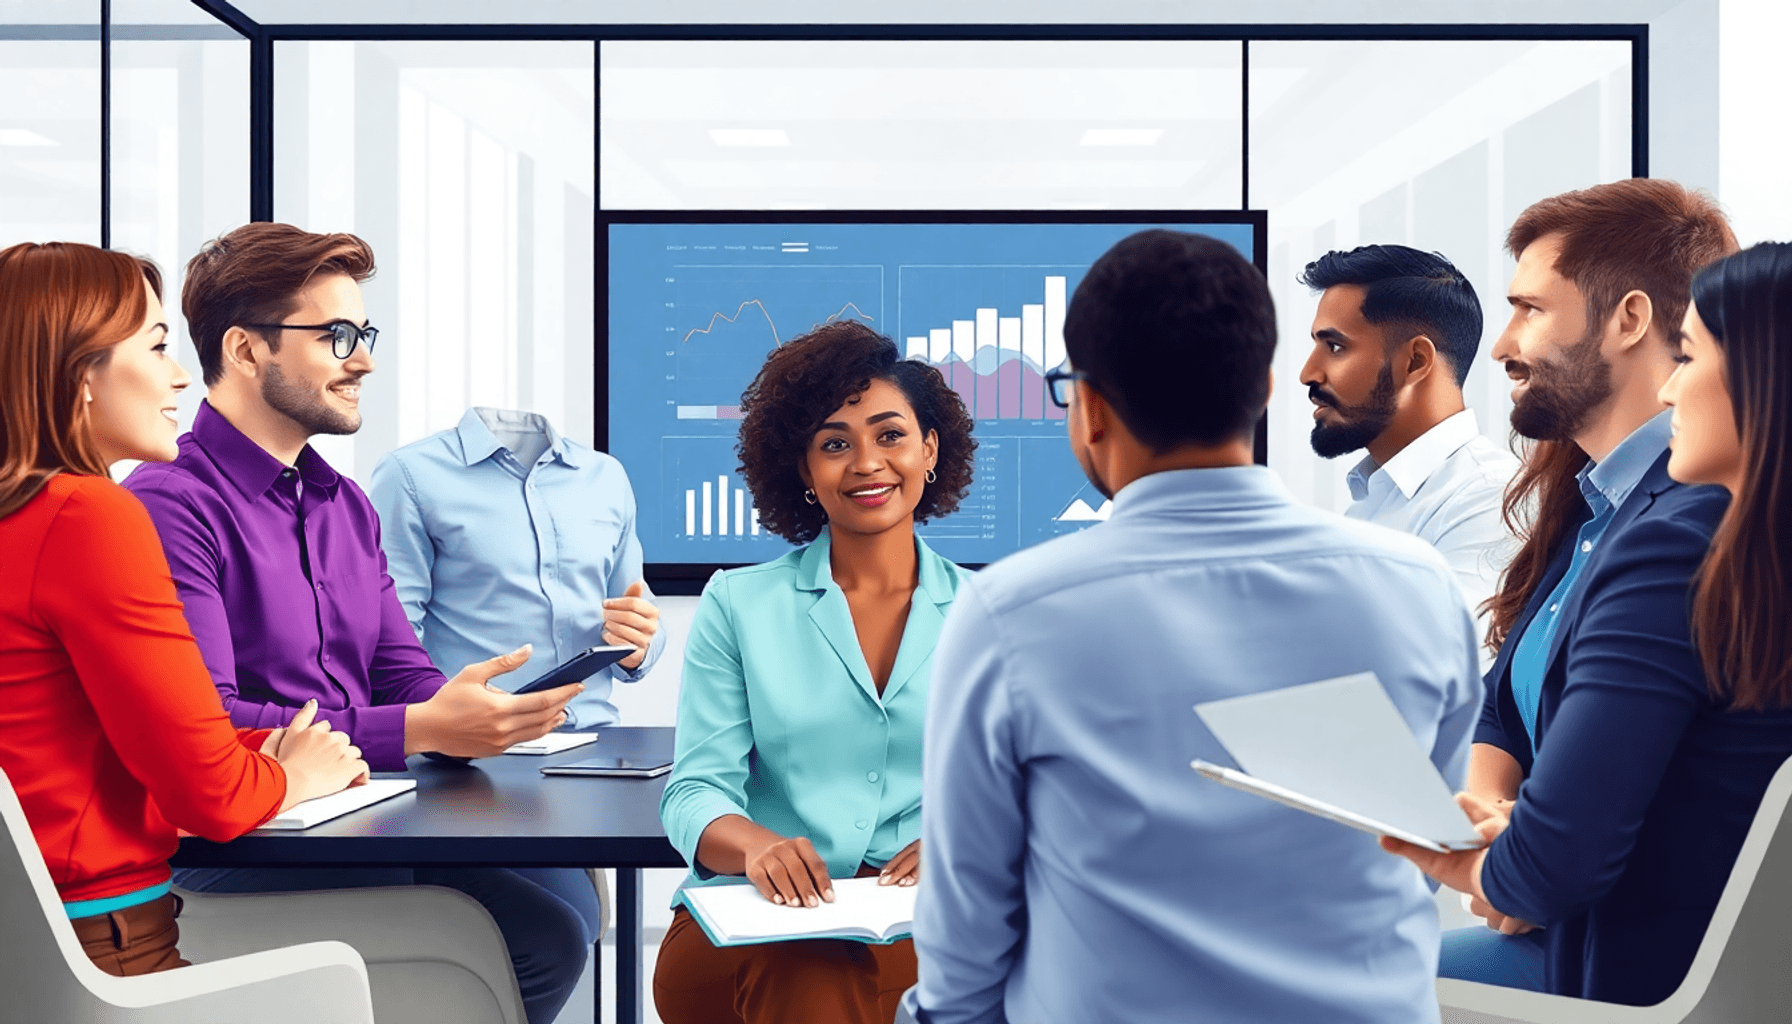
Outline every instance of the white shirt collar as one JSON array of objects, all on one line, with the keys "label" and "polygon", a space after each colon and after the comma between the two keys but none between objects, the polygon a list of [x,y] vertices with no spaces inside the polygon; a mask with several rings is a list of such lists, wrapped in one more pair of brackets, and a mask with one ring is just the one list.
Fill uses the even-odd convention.
[{"label": "white shirt collar", "polygon": [[1397,453],[1383,466],[1377,467],[1372,457],[1366,456],[1350,471],[1349,482],[1354,499],[1361,500],[1368,490],[1368,481],[1375,473],[1385,473],[1405,498],[1411,499],[1430,477],[1441,468],[1454,453],[1480,433],[1473,409],[1465,409],[1440,422],[1411,442]]}]

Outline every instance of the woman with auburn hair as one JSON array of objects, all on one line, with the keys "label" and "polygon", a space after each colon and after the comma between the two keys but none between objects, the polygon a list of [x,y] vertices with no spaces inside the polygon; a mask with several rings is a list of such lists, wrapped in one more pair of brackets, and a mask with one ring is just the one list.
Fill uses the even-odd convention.
[{"label": "woman with auburn hair", "polygon": [[880,884],[913,885],[919,878],[921,740],[931,660],[942,621],[967,573],[919,540],[914,524],[952,512],[971,484],[974,447],[971,418],[939,373],[925,363],[902,359],[893,341],[851,320],[825,325],[774,350],[745,394],[738,451],[763,527],[801,547],[769,563],[718,573],[705,589],[686,648],[674,770],[660,808],[670,840],[691,866],[656,963],[653,998],[667,1024],[824,1021],[854,1024],[890,1021],[918,969],[911,939],[878,946],[844,940],[813,940],[718,948],[682,905],[684,888],[745,881],[774,903],[811,908],[834,899],[833,879],[878,875]]},{"label": "woman with auburn hair", "polygon": [[123,977],[185,966],[177,949],[179,898],[171,892],[168,858],[177,847],[177,827],[218,842],[229,841],[300,801],[335,792],[367,777],[358,749],[305,712],[284,730],[236,731],[228,721],[183,616],[157,535],[142,504],[107,476],[111,464],[127,459],[167,461],[176,454],[175,402],[191,379],[169,355],[159,271],[146,260],[74,243],[23,244],[0,251],[0,574],[0,767],[14,788],[83,948],[101,970]]},{"label": "woman with auburn hair", "polygon": [[1699,272],[1692,281],[1692,300],[1679,337],[1678,367],[1660,391],[1661,400],[1674,408],[1669,474],[1682,483],[1720,485],[1733,496],[1697,579],[1692,615],[1694,640],[1714,698],[1733,709],[1759,712],[1792,707],[1792,521],[1786,514],[1792,483],[1792,243],[1765,242],[1724,259]]}]

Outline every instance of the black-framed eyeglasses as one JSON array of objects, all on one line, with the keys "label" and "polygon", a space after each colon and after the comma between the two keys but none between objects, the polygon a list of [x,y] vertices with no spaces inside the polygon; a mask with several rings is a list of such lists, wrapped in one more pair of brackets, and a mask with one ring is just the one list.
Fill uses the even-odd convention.
[{"label": "black-framed eyeglasses", "polygon": [[1050,396],[1054,404],[1061,408],[1069,408],[1073,381],[1088,381],[1088,376],[1083,372],[1061,366],[1048,372],[1043,376]]},{"label": "black-framed eyeglasses", "polygon": [[243,324],[242,326],[262,330],[311,330],[330,333],[332,341],[332,350],[335,357],[344,361],[352,355],[357,344],[363,344],[370,355],[373,351],[379,334],[379,329],[371,326],[359,327],[346,320],[337,320],[326,324],[314,325],[292,324]]}]

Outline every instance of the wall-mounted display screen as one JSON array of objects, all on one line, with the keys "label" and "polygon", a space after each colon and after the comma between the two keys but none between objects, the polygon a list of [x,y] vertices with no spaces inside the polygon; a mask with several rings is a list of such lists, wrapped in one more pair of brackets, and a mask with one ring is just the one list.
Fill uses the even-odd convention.
[{"label": "wall-mounted display screen", "polygon": [[892,338],[906,355],[937,367],[971,412],[979,445],[973,488],[954,514],[922,525],[918,532],[936,551],[960,563],[981,564],[1104,518],[1108,506],[1085,478],[1068,449],[1064,413],[1047,396],[1042,374],[1064,361],[1063,325],[1068,301],[1090,264],[1120,238],[1155,225],[1221,238],[1261,265],[1262,215],[1237,212],[1214,214],[1029,214],[994,220],[990,214],[829,215],[829,219],[743,219],[742,214],[607,214],[608,449],[629,471],[638,501],[637,529],[649,567],[695,569],[772,560],[790,547],[760,527],[735,454],[742,393],[774,347],[831,320],[856,319]]}]

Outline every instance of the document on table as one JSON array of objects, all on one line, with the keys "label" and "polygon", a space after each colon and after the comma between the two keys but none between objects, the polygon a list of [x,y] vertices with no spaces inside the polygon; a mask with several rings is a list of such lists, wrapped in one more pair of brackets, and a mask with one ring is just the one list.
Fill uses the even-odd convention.
[{"label": "document on table", "polygon": [[1365,673],[1196,705],[1195,711],[1244,772],[1197,760],[1190,767],[1216,782],[1365,831],[1393,837],[1440,852],[1479,848],[1485,844],[1374,673]]},{"label": "document on table", "polygon": [[811,908],[773,904],[751,884],[684,888],[683,897],[692,914],[716,946],[734,946],[806,939],[832,938],[876,944],[892,943],[911,934],[918,886],[878,885],[877,877],[833,880],[836,901]]},{"label": "document on table", "polygon": [[266,829],[297,830],[308,828],[370,805],[410,792],[417,787],[414,779],[373,779],[362,785],[296,804],[261,826]]},{"label": "document on table", "polygon": [[561,752],[597,742],[599,738],[596,732],[576,733],[551,732],[535,740],[521,742],[508,747],[503,753],[517,755],[547,755]]}]

